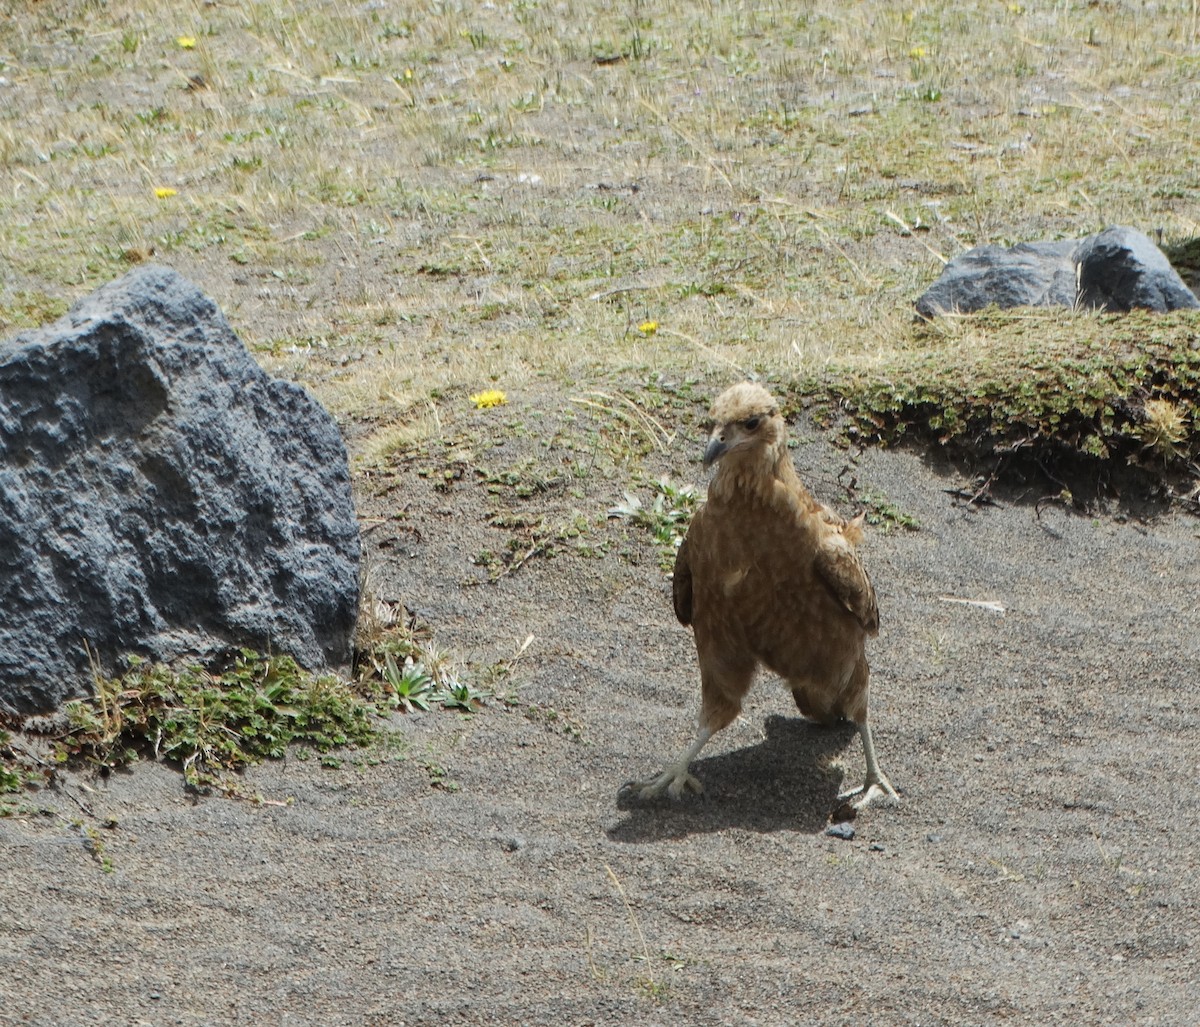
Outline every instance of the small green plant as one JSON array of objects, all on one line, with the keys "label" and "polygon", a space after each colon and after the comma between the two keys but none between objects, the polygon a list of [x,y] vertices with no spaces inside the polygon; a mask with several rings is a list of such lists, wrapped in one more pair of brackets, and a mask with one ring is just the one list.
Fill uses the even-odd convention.
[{"label": "small green plant", "polygon": [[449,772],[444,766],[432,759],[423,759],[417,762],[425,770],[430,783],[430,787],[452,793],[458,791],[460,787],[459,783],[449,776]]},{"label": "small green plant", "polygon": [[435,700],[440,702],[446,709],[456,709],[466,713],[474,713],[483,706],[486,699],[490,697],[490,693],[476,688],[465,682],[451,678],[434,696]]},{"label": "small green plant", "polygon": [[889,500],[887,496],[878,491],[868,490],[860,498],[867,508],[866,520],[871,524],[880,527],[886,532],[898,527],[911,531],[920,531],[920,523],[914,516],[902,510]]},{"label": "small green plant", "polygon": [[552,706],[530,703],[524,707],[523,713],[526,719],[533,723],[541,724],[549,731],[561,734],[575,742],[583,742],[584,724],[580,719],[571,714],[559,710]]},{"label": "small green plant", "polygon": [[624,518],[649,530],[660,547],[660,567],[669,571],[673,565],[675,552],[682,542],[697,504],[696,490],[691,485],[676,485],[666,475],[654,482],[655,497],[649,508],[634,493],[625,493],[624,502],[608,510],[609,518]]},{"label": "small green plant", "polygon": [[[8,732],[0,729],[0,796],[19,795],[46,782],[53,776],[53,767],[34,754],[16,745]],[[0,798],[0,817],[13,815],[25,811],[26,805],[19,800],[11,801]]]},{"label": "small green plant", "polygon": [[[360,649],[356,658],[356,679],[377,703],[406,712],[430,710],[434,705],[475,713],[493,694],[492,690],[475,687],[464,681],[449,653],[440,649],[428,635],[411,623],[379,624],[378,612],[367,603],[368,616],[360,615]],[[368,626],[362,621],[373,621]]]},{"label": "small green plant", "polygon": [[433,696],[433,679],[420,662],[415,662],[411,655],[405,657],[402,665],[398,664],[392,653],[384,653],[383,680],[390,687],[396,705],[407,712],[415,709],[428,710]]},{"label": "small green plant", "polygon": [[179,764],[189,785],[221,788],[236,794],[226,775],[267,758],[281,758],[291,743],[306,743],[323,754],[339,746],[366,744],[375,738],[374,707],[353,692],[346,683],[334,677],[306,674],[289,656],[266,656],[243,649],[228,669],[218,673],[194,665],[179,669],[131,658],[129,672],[115,679],[96,675],[94,695],[65,705],[68,727],[55,739],[61,752],[108,769],[129,764],[144,754]]},{"label": "small green plant", "polygon": [[[79,832],[82,839],[84,848],[105,873],[113,873],[115,869],[113,862],[99,829],[93,823],[86,823],[81,820],[74,820],[71,825]],[[115,826],[115,822],[106,822],[105,826]]]}]

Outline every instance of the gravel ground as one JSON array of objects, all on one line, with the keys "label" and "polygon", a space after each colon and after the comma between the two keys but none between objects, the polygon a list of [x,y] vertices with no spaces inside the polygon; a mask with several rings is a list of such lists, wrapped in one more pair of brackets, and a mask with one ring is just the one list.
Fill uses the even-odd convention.
[{"label": "gravel ground", "polygon": [[[789,693],[767,677],[754,688],[742,719],[716,738],[693,768],[707,788],[704,797],[639,803],[620,793],[623,782],[656,769],[689,738],[699,694],[691,636],[675,622],[653,542],[628,524],[601,519],[630,483],[605,473],[507,500],[478,475],[450,481],[404,468],[360,482],[360,512],[384,593],[416,609],[443,644],[477,667],[510,658],[533,636],[514,668],[509,699],[470,717],[444,712],[398,717],[393,744],[327,767],[295,755],[245,774],[265,804],[188,796],[174,770],[147,763],[102,782],[78,772],[36,799],[48,812],[0,822],[0,1024],[555,1024],[1194,1024],[1199,1003],[1200,734],[1194,690],[1200,658],[1196,519],[1114,503],[1093,517],[997,494],[999,505],[968,510],[946,493],[964,479],[911,453],[867,451],[852,461],[858,497],[872,492],[919,521],[920,530],[873,530],[864,555],[879,592],[884,632],[871,646],[875,740],[902,804],[860,813],[849,841],[825,834],[838,789],[860,781],[863,754],[851,728],[817,728],[797,719]],[[567,545],[542,550],[492,584],[471,558],[503,541],[502,505],[552,522],[590,516],[593,556]],[[849,512],[845,451],[804,429],[796,461],[818,495]],[[698,482],[699,433],[690,427],[655,461]],[[517,460],[528,441],[507,437],[487,452],[492,463]],[[99,831],[109,874],[85,846],[87,826]],[[554,396],[526,400],[550,418]]]}]

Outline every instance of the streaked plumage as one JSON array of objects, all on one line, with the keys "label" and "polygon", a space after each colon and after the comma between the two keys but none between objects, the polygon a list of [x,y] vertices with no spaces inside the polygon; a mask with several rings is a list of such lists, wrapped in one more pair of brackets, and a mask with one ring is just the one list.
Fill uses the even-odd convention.
[{"label": "streaked plumage", "polygon": [[642,797],[702,788],[687,768],[710,737],[735,719],[760,664],[785,679],[802,714],[821,723],[847,719],[858,724],[868,769],[859,806],[883,794],[895,800],[896,793],[878,766],[868,723],[868,669],[864,642],[878,633],[879,616],[875,592],[855,548],[862,538],[863,516],[848,522],[814,499],[797,476],[787,448],[786,425],[772,396],[759,384],[743,383],[726,390],[712,406],[714,428],[704,455],[705,466],[719,461],[705,504],[696,513],[676,559],[672,596],[679,621],[693,628],[701,672],[700,730],[694,743],[662,775],[632,784]]}]

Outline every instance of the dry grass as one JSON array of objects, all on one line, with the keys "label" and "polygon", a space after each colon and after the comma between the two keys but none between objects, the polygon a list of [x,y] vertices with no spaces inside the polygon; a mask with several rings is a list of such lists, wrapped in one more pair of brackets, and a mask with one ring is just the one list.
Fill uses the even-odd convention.
[{"label": "dry grass", "polygon": [[[241,334],[275,371],[306,381],[336,411],[377,411],[398,419],[397,444],[432,431],[431,398],[497,385],[512,391],[543,375],[570,385],[612,371],[811,373],[848,354],[872,362],[925,343],[912,332],[910,304],[948,258],[976,243],[1078,235],[1121,221],[1177,239],[1199,234],[1200,163],[1194,141],[1200,54],[1196,4],[935,2],[917,7],[836,2],[739,4],[498,2],[157,4],[0,2],[0,330],[10,331],[59,313],[63,304],[149,256],[176,266],[217,299]],[[636,330],[648,318],[662,325],[652,337]]]}]

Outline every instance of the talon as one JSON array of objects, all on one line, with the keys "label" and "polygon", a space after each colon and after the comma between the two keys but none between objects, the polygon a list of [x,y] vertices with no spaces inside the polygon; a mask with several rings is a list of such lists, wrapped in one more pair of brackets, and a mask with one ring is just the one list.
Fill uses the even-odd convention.
[{"label": "talon", "polygon": [[839,801],[848,802],[857,810],[862,810],[880,800],[882,805],[893,807],[899,805],[899,796],[887,778],[880,775],[879,780],[869,780],[859,787],[838,795]]},{"label": "talon", "polygon": [[655,777],[639,781],[628,782],[626,787],[634,791],[639,799],[647,800],[659,797],[665,792],[673,799],[679,799],[685,791],[700,793],[704,790],[701,782],[685,770],[670,768]]},{"label": "talon", "polygon": [[685,791],[691,791],[700,795],[703,791],[703,784],[695,777],[689,773],[674,778],[668,786],[667,791],[671,798],[676,799],[680,798]]}]

